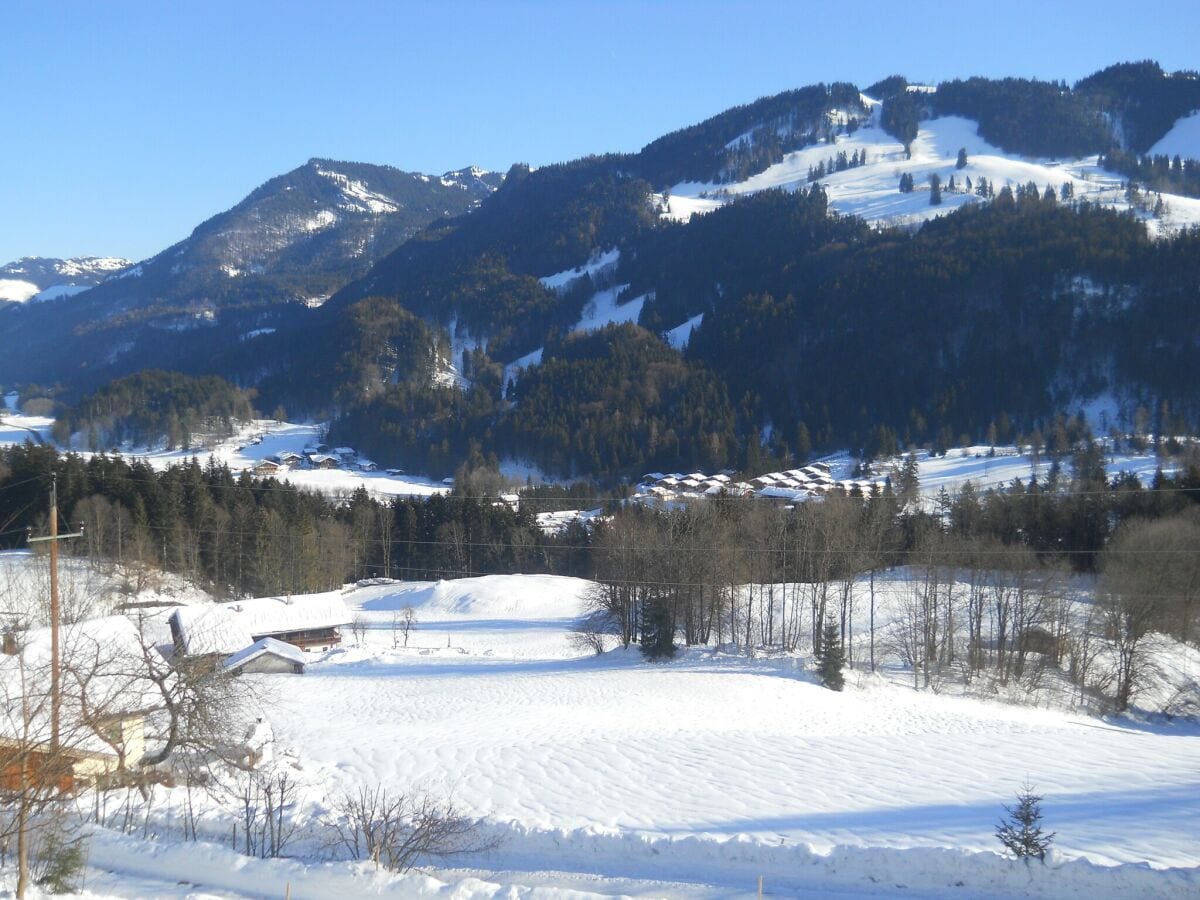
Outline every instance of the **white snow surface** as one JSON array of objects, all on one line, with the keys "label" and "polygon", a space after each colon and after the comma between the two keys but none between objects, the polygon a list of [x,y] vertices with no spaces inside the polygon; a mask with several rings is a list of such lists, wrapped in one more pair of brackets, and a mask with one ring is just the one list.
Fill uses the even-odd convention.
[{"label": "white snow surface", "polygon": [[593,275],[605,269],[616,265],[619,259],[619,250],[615,248],[607,251],[597,253],[587,262],[583,265],[547,276],[539,278],[543,286],[551,290],[564,287],[573,281],[585,275]]},{"label": "white snow surface", "polygon": [[57,299],[76,295],[90,289],[91,285],[58,284],[47,288],[41,291],[31,299],[35,301],[39,301]]},{"label": "white snow surface", "polygon": [[[475,815],[526,829],[711,841],[745,840],[788,849],[807,843],[823,853],[837,846],[953,848],[975,852],[994,850],[993,821],[1024,780],[1031,779],[1046,797],[1047,825],[1057,829],[1060,853],[1104,864],[1149,862],[1154,867],[1200,866],[1200,842],[1190,824],[1200,812],[1200,726],[1183,724],[1152,727],[966,698],[937,696],[860,675],[843,695],[822,689],[796,658],[753,660],[708,649],[687,651],[673,664],[649,665],[633,650],[582,657],[569,640],[568,627],[582,613],[589,582],[550,576],[494,576],[450,582],[375,585],[348,590],[344,598],[371,626],[365,646],[336,649],[309,667],[309,676],[282,686],[269,715],[279,742],[301,756],[313,777],[330,786],[374,779],[393,784],[419,783],[449,792]],[[411,605],[420,621],[408,647],[393,648],[393,612]]]},{"label": "white snow surface", "polygon": [[1172,157],[1178,155],[1183,158],[1200,159],[1200,109],[1177,120],[1172,129],[1150,148],[1149,155],[1164,155]]},{"label": "white snow surface", "polygon": [[40,289],[35,283],[17,279],[0,279],[0,301],[5,301],[21,303],[29,300],[39,293]]},{"label": "white snow surface", "polygon": [[[1130,208],[1123,189],[1123,176],[1100,169],[1095,156],[1074,160],[1029,159],[1010,155],[979,137],[975,121],[949,115],[924,121],[912,146],[912,159],[905,159],[903,146],[874,123],[860,128],[852,135],[838,137],[833,144],[821,143],[786,155],[782,161],[743,182],[730,184],[680,183],[671,188],[667,216],[681,221],[716,208],[735,197],[775,187],[790,190],[809,187],[808,170],[844,151],[848,156],[865,149],[869,157],[866,165],[828,174],[820,180],[834,210],[884,224],[909,225],[943,215],[966,203],[981,202],[973,193],[952,193],[945,189],[952,175],[961,186],[969,176],[975,184],[982,175],[998,190],[1033,181],[1041,192],[1050,184],[1059,193],[1063,182],[1071,181],[1077,199],[1122,209]],[[1167,210],[1161,220],[1150,219],[1148,211],[1138,208],[1153,231],[1172,230],[1200,223],[1200,199],[1164,194]],[[929,175],[939,174],[943,188],[943,203],[938,206],[929,206]],[[917,190],[902,195],[897,188],[901,173],[912,174]],[[962,170],[954,168],[959,148],[966,148],[969,164]]]},{"label": "white snow surface", "polygon": [[684,350],[689,342],[693,330],[701,326],[704,314],[702,313],[694,316],[667,332],[667,343],[678,351]]},{"label": "white snow surface", "polygon": [[[352,179],[341,173],[316,167],[316,173],[331,180],[340,190],[343,196],[342,208],[357,212],[368,212],[374,214],[395,213],[401,206],[396,201],[385,195],[370,190],[364,182]],[[311,231],[324,226],[319,224],[315,227],[310,227],[315,220],[321,218],[319,213],[316,218],[306,223],[305,230]]]},{"label": "white snow surface", "polygon": [[[316,839],[296,844],[289,860],[252,861],[214,843],[181,844],[162,810],[181,809],[182,795],[156,801],[152,843],[102,830],[93,837],[87,896],[187,898],[276,896],[263,886],[289,883],[295,899],[338,896],[751,898],[762,875],[769,897],[1183,897],[1200,893],[1200,724],[1183,720],[1097,719],[1056,709],[1009,705],[996,700],[914,691],[888,676],[852,672],[842,694],[818,686],[808,658],[766,652],[753,657],[709,647],[685,650],[672,663],[648,664],[632,648],[594,655],[573,645],[570,629],[584,611],[591,582],[572,578],[512,575],[436,582],[366,582],[335,593],[365,625],[365,639],[322,654],[308,654],[304,677],[244,675],[262,702],[262,732],[275,735],[269,755],[300,781],[302,814],[317,817],[342,790],[376,786],[448,796],[501,844],[424,875],[390,876],[359,864],[325,861]],[[998,856],[994,826],[1026,780],[1043,795],[1044,826],[1058,833],[1046,865],[1025,866]],[[910,582],[901,570],[878,578],[881,617],[891,615]],[[228,841],[230,819],[202,820],[202,836]],[[417,618],[406,645],[394,624],[407,606]],[[1200,654],[1175,655],[1196,677]]]},{"label": "white snow surface", "polygon": [[621,301],[617,298],[629,285],[617,285],[610,288],[596,292],[584,308],[580,320],[572,328],[572,332],[582,332],[602,329],[608,325],[637,321],[646,298],[646,294]]}]

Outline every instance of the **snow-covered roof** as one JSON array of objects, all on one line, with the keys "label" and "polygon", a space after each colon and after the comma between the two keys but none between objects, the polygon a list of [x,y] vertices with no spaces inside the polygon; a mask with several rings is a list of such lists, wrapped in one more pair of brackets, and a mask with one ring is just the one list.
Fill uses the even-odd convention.
[{"label": "snow-covered roof", "polygon": [[181,641],[184,653],[191,655],[231,654],[253,642],[251,634],[244,624],[236,618],[225,604],[179,607],[171,614],[171,619]]},{"label": "snow-covered roof", "polygon": [[336,627],[350,623],[353,619],[338,592],[290,597],[266,597],[208,606],[179,607],[172,615],[184,644],[185,652],[195,655],[235,653],[253,642],[254,637]]},{"label": "snow-covered roof", "polygon": [[305,661],[305,656],[303,651],[291,644],[270,637],[266,637],[259,640],[228,657],[222,664],[222,669],[226,671],[234,670],[243,666],[263,655],[271,655],[279,657],[293,663],[303,665]]}]

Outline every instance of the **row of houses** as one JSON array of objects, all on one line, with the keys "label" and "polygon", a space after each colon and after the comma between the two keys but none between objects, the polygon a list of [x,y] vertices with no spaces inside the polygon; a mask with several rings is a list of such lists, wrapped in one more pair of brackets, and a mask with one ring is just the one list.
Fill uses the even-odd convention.
[{"label": "row of houses", "polygon": [[725,494],[733,496],[755,497],[780,502],[799,502],[817,498],[834,491],[869,493],[877,487],[882,488],[883,482],[878,479],[834,479],[830,464],[818,462],[803,467],[766,473],[747,480],[734,480],[731,472],[726,471],[713,475],[697,472],[687,474],[651,472],[643,475],[633,499],[645,502],[672,502]]},{"label": "row of houses", "polygon": [[250,469],[255,475],[268,476],[277,474],[287,469],[310,469],[327,470],[344,469],[367,472],[377,471],[378,467],[373,461],[361,458],[353,448],[345,447],[327,448],[323,446],[306,448],[300,452],[285,450],[257,462]]}]

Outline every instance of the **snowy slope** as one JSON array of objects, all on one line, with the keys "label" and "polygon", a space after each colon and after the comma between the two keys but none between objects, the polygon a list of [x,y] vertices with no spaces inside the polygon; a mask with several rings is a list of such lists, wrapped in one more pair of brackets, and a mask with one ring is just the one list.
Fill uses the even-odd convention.
[{"label": "snowy slope", "polygon": [[1150,148],[1149,155],[1166,155],[1172,157],[1178,155],[1183,158],[1200,159],[1200,109],[1179,119],[1168,133]]},{"label": "snowy slope", "polygon": [[[1050,185],[1058,192],[1065,181],[1072,183],[1076,198],[1117,208],[1130,208],[1122,187],[1123,177],[1099,168],[1096,156],[1077,160],[1025,159],[1009,155],[978,136],[974,120],[951,116],[922,121],[909,160],[901,144],[873,123],[831,144],[823,143],[792,153],[760,174],[736,184],[679,183],[670,189],[667,216],[681,221],[716,208],[734,197],[770,188],[795,189],[808,187],[808,171],[841,152],[867,151],[868,164],[820,178],[834,210],[884,224],[915,224],[947,213],[964,204],[981,201],[972,193],[950,193],[945,188],[952,175],[960,185],[969,176],[974,184],[983,176],[998,189],[1034,181],[1040,192]],[[1164,195],[1168,209],[1160,223],[1150,219],[1152,228],[1175,229],[1200,223],[1200,199]],[[941,206],[929,206],[928,178],[936,172],[944,186]],[[901,173],[912,174],[917,190],[902,195],[897,188]],[[969,164],[962,170],[954,168],[959,148],[966,148]]]}]

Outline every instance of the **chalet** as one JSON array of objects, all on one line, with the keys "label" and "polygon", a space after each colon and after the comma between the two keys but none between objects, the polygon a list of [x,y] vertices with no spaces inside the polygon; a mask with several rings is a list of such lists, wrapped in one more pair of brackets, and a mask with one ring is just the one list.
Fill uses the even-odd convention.
[{"label": "chalet", "polygon": [[341,643],[340,628],[353,620],[338,594],[317,594],[292,597],[266,597],[220,604],[177,607],[168,619],[176,652],[193,657],[209,657],[215,663],[268,636],[303,649],[324,649]]},{"label": "chalet", "polygon": [[369,472],[373,472],[378,470],[378,466],[375,462],[368,460],[363,460],[358,463],[358,467],[360,471]]},{"label": "chalet", "polygon": [[304,651],[292,644],[267,637],[257,641],[225,659],[221,666],[222,671],[237,675],[248,673],[270,673],[303,674],[305,669]]},{"label": "chalet", "polygon": [[358,454],[353,448],[347,447],[337,447],[332,450],[332,454],[348,461],[356,458]]},{"label": "chalet", "polygon": [[340,467],[341,461],[339,457],[323,453],[315,453],[308,456],[309,463],[313,468],[320,469],[336,469]]},{"label": "chalet", "polygon": [[282,465],[295,465],[303,462],[304,458],[302,454],[292,451],[285,450],[274,455],[273,459]]},{"label": "chalet", "polygon": [[264,476],[275,475],[280,471],[281,467],[278,463],[270,460],[261,460],[250,469],[255,475]]}]

